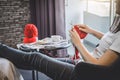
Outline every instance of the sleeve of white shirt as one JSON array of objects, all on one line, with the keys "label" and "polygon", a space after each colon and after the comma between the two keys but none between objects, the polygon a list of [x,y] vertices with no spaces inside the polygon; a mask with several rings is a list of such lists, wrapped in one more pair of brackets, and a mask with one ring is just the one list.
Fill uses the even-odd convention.
[{"label": "sleeve of white shirt", "polygon": [[114,41],[110,47],[110,49],[119,53],[120,53],[120,37],[117,37]]}]

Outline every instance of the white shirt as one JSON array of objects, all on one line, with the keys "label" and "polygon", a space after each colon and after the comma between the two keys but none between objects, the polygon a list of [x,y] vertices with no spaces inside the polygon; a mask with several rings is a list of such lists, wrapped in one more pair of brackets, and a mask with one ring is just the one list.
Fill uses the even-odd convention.
[{"label": "white shirt", "polygon": [[94,50],[93,55],[94,56],[97,58],[101,57],[103,55],[107,49],[110,49],[119,53],[120,53],[120,31],[116,33],[107,32],[102,38],[99,43],[99,46]]}]

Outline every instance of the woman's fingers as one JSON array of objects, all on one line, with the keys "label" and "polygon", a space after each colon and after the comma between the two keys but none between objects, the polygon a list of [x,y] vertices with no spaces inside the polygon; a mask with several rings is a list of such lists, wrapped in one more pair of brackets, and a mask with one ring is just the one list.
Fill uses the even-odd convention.
[{"label": "woman's fingers", "polygon": [[85,32],[85,28],[78,27],[80,28],[78,29]]},{"label": "woman's fingers", "polygon": [[87,33],[91,33],[91,31],[92,29],[86,25],[81,25],[79,26],[79,30],[80,30]]},{"label": "woman's fingers", "polygon": [[74,29],[70,31],[71,42],[76,46],[79,45],[77,44],[81,42],[81,40],[78,34],[75,29]]},{"label": "woman's fingers", "polygon": [[78,39],[79,37],[79,36],[75,29],[73,27],[73,30],[70,30],[70,37],[73,39]]},{"label": "woman's fingers", "polygon": [[73,27],[71,31],[70,29],[70,32],[73,36],[76,32],[77,33],[75,29]]}]

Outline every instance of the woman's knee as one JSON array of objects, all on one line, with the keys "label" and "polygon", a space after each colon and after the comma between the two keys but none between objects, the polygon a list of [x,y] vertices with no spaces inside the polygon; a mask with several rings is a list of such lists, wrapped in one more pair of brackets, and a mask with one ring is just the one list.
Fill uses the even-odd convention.
[{"label": "woman's knee", "polygon": [[104,76],[105,79],[108,79],[109,78],[107,74],[108,74],[108,70],[107,67],[93,64],[81,62],[77,64],[75,68],[75,73],[77,77],[81,79],[86,80],[88,79],[89,80],[89,79],[92,80],[90,79],[94,80],[99,78],[99,80],[101,79],[102,80]]},{"label": "woman's knee", "polygon": [[83,62],[78,63],[75,67],[75,71],[78,73],[84,70],[85,70],[85,69],[87,66],[87,64]]},{"label": "woman's knee", "polygon": [[[86,79],[95,79],[96,77],[97,76],[99,75],[95,73],[99,71],[98,69],[100,69],[101,70],[99,66],[88,63],[82,62],[81,62],[79,63],[75,66],[75,73],[78,78],[86,80],[84,79],[88,80]],[[95,75],[96,75],[96,76],[95,76]]]}]

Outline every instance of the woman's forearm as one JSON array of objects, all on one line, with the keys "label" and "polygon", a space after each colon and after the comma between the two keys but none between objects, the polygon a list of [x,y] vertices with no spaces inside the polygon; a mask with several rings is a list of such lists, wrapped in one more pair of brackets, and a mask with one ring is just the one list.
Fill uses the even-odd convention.
[{"label": "woman's forearm", "polygon": [[78,44],[77,48],[79,51],[83,59],[87,62],[96,64],[97,63],[97,59],[93,57],[90,53],[81,42],[80,44]]},{"label": "woman's forearm", "polygon": [[93,29],[92,29],[90,34],[94,35],[96,38],[101,39],[103,36],[105,34],[99,31],[97,31]]},{"label": "woman's forearm", "polygon": [[81,25],[83,24],[79,25],[79,29],[84,32],[94,35],[96,38],[101,39],[102,38],[104,34],[102,32],[95,30],[91,28],[86,25]]}]

